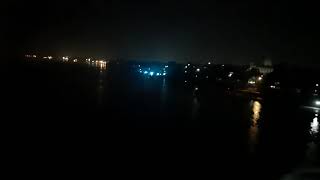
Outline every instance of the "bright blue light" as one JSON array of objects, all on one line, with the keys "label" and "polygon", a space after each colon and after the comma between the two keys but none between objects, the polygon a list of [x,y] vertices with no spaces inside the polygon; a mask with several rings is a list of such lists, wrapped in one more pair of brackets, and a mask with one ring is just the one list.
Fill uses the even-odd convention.
[{"label": "bright blue light", "polygon": [[163,73],[163,76],[166,76],[166,73]]},{"label": "bright blue light", "polygon": [[148,71],[144,71],[144,74],[148,74]]},{"label": "bright blue light", "polygon": [[142,73],[141,69],[139,72],[140,73]]},{"label": "bright blue light", "polygon": [[159,76],[160,74],[161,73],[157,73],[156,76]]},{"label": "bright blue light", "polygon": [[150,72],[150,75],[153,76],[154,74],[154,72]]}]

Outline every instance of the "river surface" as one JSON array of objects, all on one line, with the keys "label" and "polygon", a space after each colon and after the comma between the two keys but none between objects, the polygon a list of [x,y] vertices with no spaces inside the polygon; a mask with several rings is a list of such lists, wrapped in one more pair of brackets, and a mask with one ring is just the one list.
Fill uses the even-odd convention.
[{"label": "river surface", "polygon": [[206,136],[200,140],[196,140],[190,137],[190,140],[206,153],[212,150],[217,150],[221,152],[221,156],[227,156],[237,159],[247,159],[253,171],[257,171],[262,166],[269,171],[281,174],[291,169],[309,166],[313,166],[318,163],[319,124],[318,117],[318,111],[314,109],[303,108],[302,105],[293,103],[287,98],[258,99],[232,95],[218,91],[213,91],[201,96],[201,90],[199,95],[195,96],[194,89],[183,85],[183,83],[173,82],[164,77],[154,78],[147,78],[124,68],[114,67],[112,71],[104,67],[89,67],[85,65],[55,64],[27,63],[20,66],[12,67],[10,73],[10,101],[7,102],[9,109],[14,111],[12,116],[24,114],[25,119],[16,120],[16,124],[38,127],[84,127],[88,125],[92,127],[97,126],[107,128],[137,127],[142,128],[200,128],[205,130],[196,132],[195,137]]}]

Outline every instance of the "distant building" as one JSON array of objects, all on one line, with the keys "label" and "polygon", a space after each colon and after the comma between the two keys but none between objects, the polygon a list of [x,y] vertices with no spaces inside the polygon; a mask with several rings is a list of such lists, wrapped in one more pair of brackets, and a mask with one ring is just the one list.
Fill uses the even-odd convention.
[{"label": "distant building", "polygon": [[250,66],[249,70],[254,69],[258,69],[260,73],[265,74],[272,73],[274,70],[272,63],[273,62],[269,59],[265,59],[263,65],[258,66],[253,63],[250,64]]}]

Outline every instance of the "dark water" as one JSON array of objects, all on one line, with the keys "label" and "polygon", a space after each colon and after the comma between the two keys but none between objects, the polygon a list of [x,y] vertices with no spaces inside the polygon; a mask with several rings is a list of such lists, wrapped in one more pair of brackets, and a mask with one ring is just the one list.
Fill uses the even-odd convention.
[{"label": "dark water", "polygon": [[93,128],[153,127],[178,128],[201,128],[202,130],[190,130],[189,134],[173,140],[172,146],[183,145],[181,149],[176,151],[172,150],[172,154],[183,164],[201,159],[210,165],[199,164],[190,166],[201,167],[202,170],[207,172],[214,169],[215,164],[225,169],[237,170],[249,177],[255,179],[277,179],[286,173],[291,172],[300,167],[318,166],[318,154],[319,126],[315,120],[317,111],[303,108],[289,99],[280,97],[269,97],[269,99],[257,100],[241,96],[237,96],[213,89],[205,93],[194,97],[193,88],[185,87],[182,83],[164,78],[152,79],[142,77],[131,71],[129,67],[116,66],[105,69],[90,67],[86,65],[25,63],[11,68],[10,73],[9,91],[7,105],[13,117],[23,114],[24,119],[13,120],[15,125],[42,128],[80,128],[84,130],[88,127]]}]

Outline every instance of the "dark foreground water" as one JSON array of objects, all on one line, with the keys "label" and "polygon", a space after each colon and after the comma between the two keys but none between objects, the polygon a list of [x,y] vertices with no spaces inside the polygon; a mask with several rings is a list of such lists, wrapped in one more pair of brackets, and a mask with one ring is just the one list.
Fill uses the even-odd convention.
[{"label": "dark foreground water", "polygon": [[[166,167],[175,168],[182,164],[186,166],[183,173],[187,174],[190,169],[198,168],[203,172],[199,174],[208,173],[215,177],[217,166],[227,171],[226,176],[237,172],[251,179],[277,179],[290,172],[307,167],[318,167],[319,163],[318,159],[319,127],[316,110],[303,108],[298,104],[287,98],[277,97],[269,97],[269,99],[257,100],[242,96],[236,96],[214,88],[202,94],[195,96],[192,88],[184,86],[182,82],[175,81],[165,78],[152,79],[143,77],[131,71],[129,67],[115,66],[106,70],[90,67],[86,65],[26,63],[11,67],[8,72],[9,82],[6,106],[11,117],[17,117],[11,120],[15,126],[44,129],[58,129],[62,128],[88,130],[87,128],[107,129],[129,127],[201,128],[202,130],[189,130],[190,134],[171,140],[167,148],[153,146],[147,151],[160,148],[162,153],[151,156],[157,160],[165,159],[165,154],[169,154],[173,157],[175,163],[167,163]],[[172,147],[182,146],[178,151]]]}]

